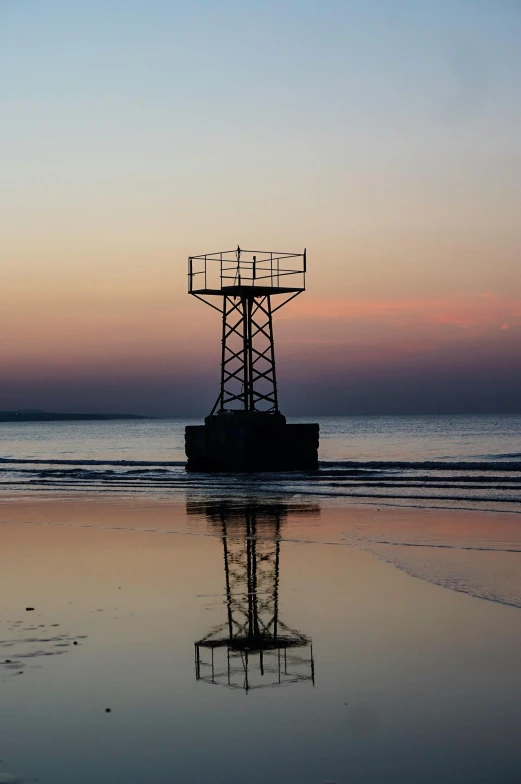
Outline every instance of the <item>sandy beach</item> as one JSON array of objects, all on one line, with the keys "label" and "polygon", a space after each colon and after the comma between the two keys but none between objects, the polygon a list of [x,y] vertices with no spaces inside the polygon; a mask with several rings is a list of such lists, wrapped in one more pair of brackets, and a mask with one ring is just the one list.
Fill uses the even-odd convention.
[{"label": "sandy beach", "polygon": [[[313,503],[244,501],[220,505],[200,497],[185,502],[126,496],[37,494],[0,503],[2,570],[0,578],[0,688],[2,693],[0,773],[8,780],[51,782],[207,782],[324,781],[483,782],[515,781],[520,769],[521,689],[519,608],[519,582],[514,567],[521,549],[518,516],[442,510],[381,509],[360,506],[330,507]],[[272,553],[278,553],[276,610],[280,628],[296,647],[287,649],[281,671],[280,651],[266,652],[262,675],[257,655],[249,654],[248,689],[244,688],[244,651],[233,657],[231,683],[222,647],[200,649],[199,668],[193,643],[215,639],[227,625],[228,594],[233,594],[237,613],[248,585],[227,591],[225,552],[231,560],[252,539],[268,564]],[[270,574],[265,572],[257,587],[258,597],[270,612]]]}]

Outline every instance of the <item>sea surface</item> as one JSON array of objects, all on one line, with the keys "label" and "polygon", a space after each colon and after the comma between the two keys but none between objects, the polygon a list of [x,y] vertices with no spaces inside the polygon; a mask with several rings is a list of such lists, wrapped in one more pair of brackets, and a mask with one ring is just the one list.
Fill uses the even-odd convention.
[{"label": "sea surface", "polygon": [[[187,475],[184,469],[184,428],[201,420],[167,419],[128,421],[17,423],[0,423],[0,484],[12,489],[59,488],[63,490],[104,487],[127,492],[158,492],[173,493],[211,489],[217,495],[249,493],[318,496],[331,502],[349,498],[368,503],[521,511],[521,416],[464,416],[344,417],[316,418],[320,425],[320,467],[318,471],[235,476],[194,474]],[[314,421],[309,419],[295,419],[290,421]]]},{"label": "sea surface", "polygon": [[429,417],[322,418],[319,470],[282,474],[220,475],[186,474],[184,463],[184,419],[163,420],[0,424],[0,784],[171,784],[379,784],[384,781],[405,784],[514,784],[521,781],[521,417]]}]

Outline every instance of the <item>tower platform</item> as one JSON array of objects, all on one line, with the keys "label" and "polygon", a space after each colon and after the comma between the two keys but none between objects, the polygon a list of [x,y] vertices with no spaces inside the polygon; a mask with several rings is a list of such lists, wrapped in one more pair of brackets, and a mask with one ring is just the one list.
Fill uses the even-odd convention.
[{"label": "tower platform", "polygon": [[316,469],[318,465],[319,424],[288,424],[283,414],[254,411],[234,411],[207,416],[204,425],[187,426],[185,432],[185,444],[188,461],[186,467],[188,471],[222,472],[281,471]]}]

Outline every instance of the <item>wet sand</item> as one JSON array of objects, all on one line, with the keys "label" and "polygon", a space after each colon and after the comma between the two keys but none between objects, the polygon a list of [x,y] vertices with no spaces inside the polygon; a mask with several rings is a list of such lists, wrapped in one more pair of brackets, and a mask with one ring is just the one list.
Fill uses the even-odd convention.
[{"label": "wet sand", "polygon": [[[3,500],[0,505],[2,568],[0,576],[0,738],[0,777],[56,784],[98,782],[302,782],[512,782],[521,774],[519,735],[521,728],[521,616],[519,602],[520,517],[444,510],[385,509],[258,501],[216,504],[198,496],[186,502],[93,494],[60,496],[36,495]],[[262,669],[258,652],[215,643],[229,638],[229,617],[239,618],[254,595],[259,618],[273,634],[273,612],[286,646],[264,651]],[[254,584],[241,574],[246,552],[259,562]]]}]

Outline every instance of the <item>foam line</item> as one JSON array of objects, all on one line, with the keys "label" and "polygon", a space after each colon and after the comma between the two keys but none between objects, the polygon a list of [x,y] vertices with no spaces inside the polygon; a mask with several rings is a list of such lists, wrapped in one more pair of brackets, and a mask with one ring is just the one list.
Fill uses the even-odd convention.
[{"label": "foam line", "polygon": [[352,461],[346,460],[344,461],[320,461],[319,466],[327,468],[331,467],[348,468],[371,469],[387,470],[389,469],[432,470],[441,470],[445,471],[464,470],[509,471],[516,471],[521,472],[521,461],[500,463],[491,461],[485,462],[465,462],[415,461]]}]

